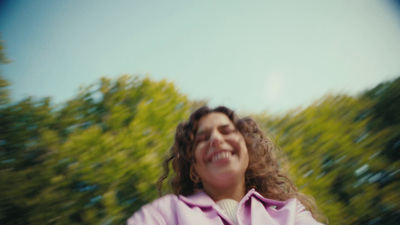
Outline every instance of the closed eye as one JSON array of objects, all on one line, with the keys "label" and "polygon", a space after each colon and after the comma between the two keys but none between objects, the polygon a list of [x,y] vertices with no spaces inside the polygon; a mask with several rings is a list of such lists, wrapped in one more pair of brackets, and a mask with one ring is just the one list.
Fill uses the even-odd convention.
[{"label": "closed eye", "polygon": [[224,127],[220,130],[221,134],[225,134],[226,135],[231,133],[235,131],[235,129],[231,127]]},{"label": "closed eye", "polygon": [[207,134],[201,134],[197,136],[196,135],[195,142],[196,143],[197,143],[205,141],[208,139],[206,135]]}]

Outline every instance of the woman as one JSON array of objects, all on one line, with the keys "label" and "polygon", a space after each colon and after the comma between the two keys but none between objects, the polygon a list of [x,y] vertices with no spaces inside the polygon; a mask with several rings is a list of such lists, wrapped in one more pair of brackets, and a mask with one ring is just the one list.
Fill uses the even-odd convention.
[{"label": "woman", "polygon": [[174,174],[170,181],[174,195],[170,194],[156,200],[152,203],[144,206],[128,220],[128,225],[139,224],[278,224],[314,225],[321,224],[313,218],[317,215],[313,211],[314,202],[309,198],[299,193],[291,181],[280,169],[278,164],[277,151],[251,118],[239,119],[233,111],[221,106],[214,109],[203,107],[195,111],[186,122],[179,124],[176,131],[175,142],[170,151],[170,156],[164,161],[164,174],[159,178],[158,185],[161,194],[161,184],[168,176],[171,162]]}]

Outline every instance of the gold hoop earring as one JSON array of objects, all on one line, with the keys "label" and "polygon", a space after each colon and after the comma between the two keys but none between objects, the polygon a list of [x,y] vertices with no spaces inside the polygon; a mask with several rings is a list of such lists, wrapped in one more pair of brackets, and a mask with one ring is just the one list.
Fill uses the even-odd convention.
[{"label": "gold hoop earring", "polygon": [[197,185],[198,184],[202,181],[201,180],[200,176],[196,175],[198,174],[194,171],[194,169],[192,165],[190,168],[190,175],[189,173],[190,178],[192,181],[193,182]]}]

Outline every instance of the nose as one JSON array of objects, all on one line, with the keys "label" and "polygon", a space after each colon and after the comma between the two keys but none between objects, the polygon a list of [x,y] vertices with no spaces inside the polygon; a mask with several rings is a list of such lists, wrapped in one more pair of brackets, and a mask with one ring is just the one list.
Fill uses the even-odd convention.
[{"label": "nose", "polygon": [[212,132],[212,133],[210,137],[210,147],[219,147],[219,146],[222,142],[223,138],[221,134],[217,131],[216,131]]}]

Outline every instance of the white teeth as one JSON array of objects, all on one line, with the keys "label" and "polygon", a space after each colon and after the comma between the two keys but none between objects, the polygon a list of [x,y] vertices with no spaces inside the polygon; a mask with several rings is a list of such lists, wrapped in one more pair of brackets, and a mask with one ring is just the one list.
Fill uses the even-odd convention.
[{"label": "white teeth", "polygon": [[222,159],[228,158],[232,155],[231,154],[230,152],[223,152],[219,153],[213,156],[211,161],[216,161]]}]

